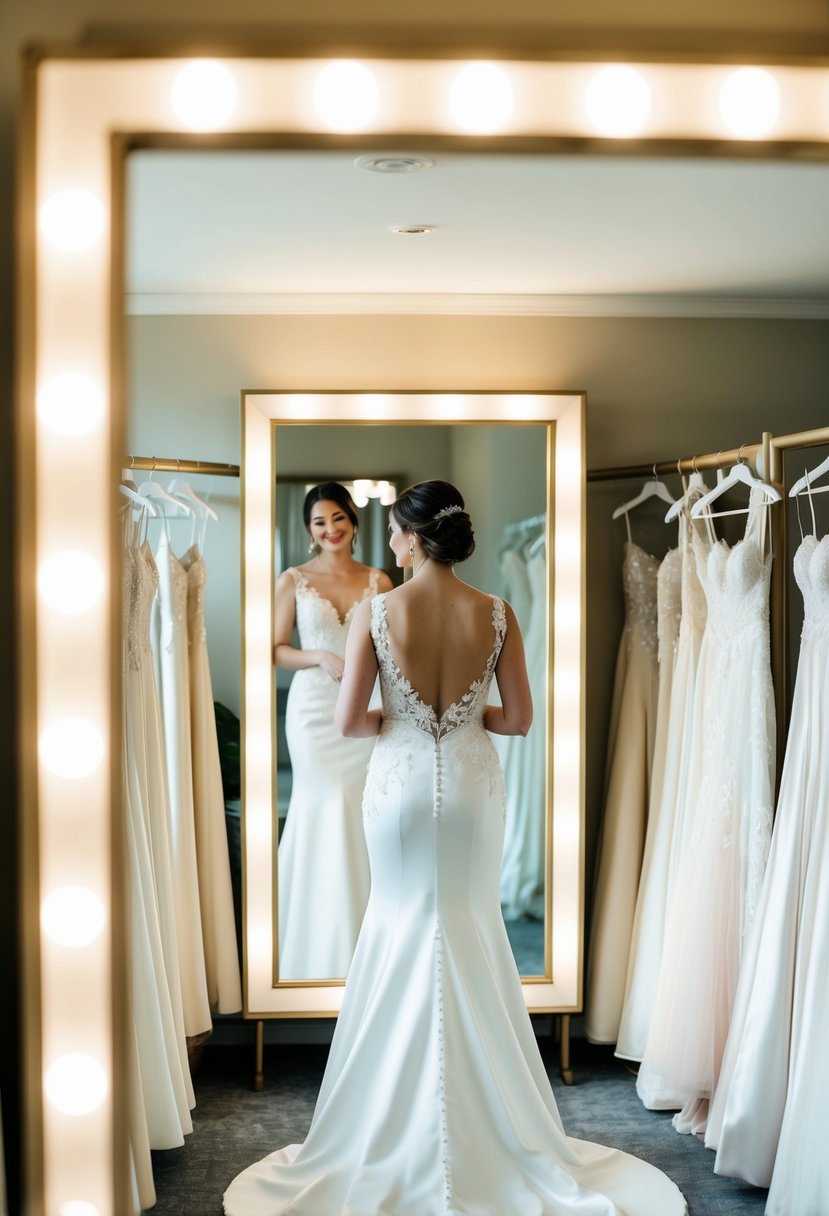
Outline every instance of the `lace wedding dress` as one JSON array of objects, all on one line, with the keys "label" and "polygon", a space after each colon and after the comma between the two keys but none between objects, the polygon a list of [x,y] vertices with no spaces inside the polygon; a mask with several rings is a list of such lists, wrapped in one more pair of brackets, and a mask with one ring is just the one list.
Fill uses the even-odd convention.
[{"label": "lace wedding dress", "polygon": [[701,698],[701,762],[697,790],[682,833],[682,851],[665,932],[657,997],[637,1086],[640,1093],[673,1094],[673,1104],[682,1107],[673,1124],[679,1132],[705,1132],[709,1101],[716,1086],[732,1012],[743,946],[759,901],[771,834],[774,779],[774,708],[769,656],[768,603],[771,558],[763,552],[764,507],[761,493],[753,490],[744,539],[730,548],[723,540],[713,544],[699,570],[708,605],[708,617],[699,660],[697,696]]},{"label": "lace wedding dress", "polygon": [[628,539],[623,565],[625,623],[618,654],[611,713],[605,805],[598,854],[587,967],[585,1006],[585,1033],[589,1040],[599,1043],[617,1042],[624,1000],[627,967],[644,846],[654,741],[658,686],[657,637],[657,582],[659,561]]},{"label": "lace wedding dress", "polygon": [[744,958],[723,1065],[710,1116],[705,1144],[718,1149],[715,1172],[735,1176],[769,1189],[768,1216],[829,1212],[829,1158],[826,1151],[825,1100],[829,1079],[826,1021],[829,967],[829,893],[825,870],[829,847],[829,769],[825,750],[829,721],[829,537],[806,536],[794,557],[794,573],[804,599],[804,622],[788,740],[769,859],[762,896]]},{"label": "lace wedding dress", "polygon": [[[291,683],[286,707],[286,732],[293,774],[292,792],[278,855],[279,971],[280,979],[310,979],[343,978],[349,969],[369,895],[369,867],[361,816],[361,801],[373,739],[344,739],[333,722],[339,684],[320,666],[296,670]],[[333,603],[319,594],[300,570],[290,568],[295,584],[297,628],[302,649],[323,649],[344,657],[348,627],[360,599],[351,606],[342,621]],[[380,571],[372,570],[362,598],[375,594]]]},{"label": "lace wedding dress", "polygon": [[[658,984],[666,916],[680,854],[674,840],[681,835],[684,818],[684,792],[687,787],[697,663],[706,620],[706,599],[697,575],[697,561],[705,559],[713,535],[705,525],[690,519],[690,506],[704,491],[690,495],[680,518],[678,547],[664,558],[658,574],[659,656],[660,667],[657,737],[662,729],[666,737],[656,743],[645,846],[629,952],[623,1009],[615,1055],[640,1062],[644,1054]],[[646,1094],[643,1100],[650,1106],[656,1095]]]},{"label": "lace wedding dress", "polygon": [[660,1171],[626,1154],[566,1137],[533,1034],[499,906],[499,867],[504,828],[504,789],[500,763],[481,720],[505,631],[504,601],[493,599],[494,644],[482,675],[440,718],[399,671],[389,650],[385,596],[372,599],[371,630],[379,666],[384,718],[370,763],[364,798],[364,820],[372,874],[372,888],[312,1124],[304,1144],[281,1149],[238,1175],[223,1198],[227,1216],[573,1216],[680,1216],[686,1209],[680,1192]]}]

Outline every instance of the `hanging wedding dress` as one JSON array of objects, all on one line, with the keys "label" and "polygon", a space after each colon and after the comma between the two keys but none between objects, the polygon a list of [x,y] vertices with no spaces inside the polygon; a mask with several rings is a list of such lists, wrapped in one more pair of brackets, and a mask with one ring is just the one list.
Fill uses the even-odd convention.
[{"label": "hanging wedding dress", "polygon": [[190,1110],[195,1104],[187,1059],[175,932],[163,738],[149,635],[151,611],[159,576],[148,546],[127,545],[124,555],[124,766],[125,828],[129,907],[132,1024],[129,1056],[131,1077],[130,1136],[134,1176],[142,1206],[149,1207],[156,1201],[149,1150],[178,1147],[192,1128]]},{"label": "hanging wedding dress", "polygon": [[764,554],[765,507],[761,493],[752,493],[744,539],[730,548],[722,540],[713,545],[699,571],[709,608],[698,671],[698,689],[703,698],[702,764],[697,797],[683,831],[682,852],[665,933],[657,997],[643,1063],[654,1087],[673,1092],[683,1105],[673,1124],[680,1132],[704,1133],[710,1098],[716,1085],[732,1011],[743,943],[759,901],[771,833],[774,778],[774,704],[769,661],[768,598],[771,557]]},{"label": "hanging wedding dress", "polygon": [[199,894],[194,812],[189,679],[189,649],[187,619],[188,575],[172,550],[166,532],[162,537],[157,554],[159,586],[156,602],[153,639],[161,700],[169,784],[169,798],[176,927],[185,1026],[187,1037],[199,1036],[212,1029],[206,974]]},{"label": "hanging wedding dress", "polygon": [[829,537],[806,536],[794,557],[794,573],[804,599],[804,623],[787,745],[771,847],[762,896],[742,966],[730,1032],[708,1126],[706,1145],[718,1148],[715,1172],[740,1177],[758,1186],[770,1187],[768,1216],[829,1213],[829,1156],[826,1151],[825,1097],[829,1084],[826,1019],[829,996],[829,887],[826,880],[826,860],[829,855],[829,769],[825,752],[829,729]]},{"label": "hanging wedding dress", "polygon": [[[656,753],[661,756],[661,772],[655,771],[652,783],[646,839],[629,953],[623,1009],[615,1055],[640,1062],[644,1054],[658,984],[665,920],[680,852],[674,850],[674,834],[681,835],[688,774],[697,662],[706,620],[706,600],[697,575],[697,559],[706,560],[712,533],[703,523],[690,520],[690,505],[704,492],[704,488],[686,498],[686,507],[680,516],[678,548],[668,555],[659,570],[659,585],[667,604],[659,610],[660,683],[658,725],[663,726],[663,665],[667,658],[671,666],[665,727],[668,735]],[[674,599],[677,576],[679,580],[680,607],[678,615],[679,631],[671,663],[670,640],[676,620]],[[643,1099],[649,1107],[655,1096],[644,1092]],[[645,1087],[646,1075],[641,1076],[640,1091]]]},{"label": "hanging wedding dress", "polygon": [[389,649],[384,595],[372,599],[371,630],[379,665],[384,718],[371,760],[364,798],[364,820],[372,874],[371,896],[350,973],[313,1121],[304,1144],[281,1149],[239,1174],[223,1197],[227,1216],[572,1216],[679,1216],[686,1209],[680,1192],[662,1173],[636,1158],[565,1136],[534,1037],[499,906],[498,885],[505,801],[502,770],[481,718],[506,627],[503,600],[493,599],[494,646],[482,675],[439,719],[399,671]]},{"label": "hanging wedding dress", "polygon": [[536,717],[526,737],[509,737],[503,764],[507,793],[505,837],[500,875],[500,899],[504,917],[512,920],[527,915],[540,919],[544,917],[545,857],[545,754],[546,732],[544,717],[546,701],[546,671],[547,572],[546,549],[542,544],[524,563],[519,555],[514,555],[524,568],[526,581],[525,595],[516,563],[512,564],[510,586],[519,592],[516,615],[521,625],[520,611],[526,615],[525,654]]},{"label": "hanging wedding dress", "polygon": [[187,610],[188,618],[191,743],[194,815],[201,919],[208,996],[211,1007],[223,1014],[239,1011],[242,1007],[240,975],[222,782],[207,642],[204,606],[205,564],[198,547],[194,544],[180,561],[188,580]]},{"label": "hanging wedding dress", "polygon": [[617,1042],[624,999],[627,964],[643,853],[654,739],[658,684],[656,593],[659,561],[632,542],[627,515],[628,536],[623,563],[625,622],[618,653],[611,714],[605,806],[599,845],[588,957],[585,1005],[585,1032],[588,1039],[599,1044]]},{"label": "hanging wedding dress", "polygon": [[[370,882],[367,852],[361,818],[361,801],[373,739],[344,739],[335,726],[334,713],[339,686],[321,666],[296,670],[291,683],[286,710],[286,733],[293,774],[292,793],[278,855],[279,975],[281,979],[343,978],[348,972],[368,899]],[[360,599],[351,606],[342,621],[334,605],[318,593],[299,569],[290,568],[295,584],[297,626],[301,649],[323,649],[344,657],[348,627]],[[376,592],[380,571],[372,570],[362,600]]]}]

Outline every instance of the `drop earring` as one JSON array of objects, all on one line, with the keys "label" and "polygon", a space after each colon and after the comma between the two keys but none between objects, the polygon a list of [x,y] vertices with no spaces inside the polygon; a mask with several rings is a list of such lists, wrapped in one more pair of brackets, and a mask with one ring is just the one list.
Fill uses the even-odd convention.
[{"label": "drop earring", "polygon": [[308,547],[308,551],[310,555],[314,555],[317,553],[318,549],[316,542],[312,540]]},{"label": "drop earring", "polygon": [[415,546],[414,537],[412,537],[410,541],[409,548],[409,556],[411,561],[413,562],[414,554],[414,550]]},{"label": "drop earring", "polygon": [[355,528],[352,535],[351,544],[351,551],[353,555],[356,546],[357,540],[357,529]]}]

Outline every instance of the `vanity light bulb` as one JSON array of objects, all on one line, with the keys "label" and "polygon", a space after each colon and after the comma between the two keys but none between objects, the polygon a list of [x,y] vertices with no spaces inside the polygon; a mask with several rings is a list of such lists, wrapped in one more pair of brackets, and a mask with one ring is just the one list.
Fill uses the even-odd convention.
[{"label": "vanity light bulb", "polygon": [[457,72],[451,87],[449,100],[450,110],[457,125],[471,134],[487,134],[499,131],[508,123],[513,107],[513,93],[511,81],[505,70],[495,64],[484,62],[469,63]]},{"label": "vanity light bulb", "polygon": [[88,888],[77,886],[67,886],[54,891],[44,900],[41,910],[41,923],[44,933],[57,944],[71,949],[80,948],[95,940],[103,930],[106,917],[102,901]]},{"label": "vanity light bulb", "polygon": [[313,90],[313,100],[317,113],[325,126],[332,130],[347,132],[364,130],[371,125],[379,110],[380,99],[378,86],[374,75],[364,64],[349,60],[330,62],[317,75]]},{"label": "vanity light bulb", "polygon": [[88,1201],[82,1200],[68,1200],[61,1204],[58,1211],[58,1216],[100,1216],[100,1211],[98,1207]]},{"label": "vanity light bulb", "polygon": [[70,188],[58,192],[45,201],[39,212],[39,226],[41,232],[50,245],[62,251],[72,253],[84,251],[93,245],[102,235],[105,225],[105,214],[104,207],[96,196],[84,189]]},{"label": "vanity light bulb", "polygon": [[235,109],[237,93],[234,77],[227,67],[219,61],[208,59],[191,61],[177,73],[173,84],[171,98],[172,109],[184,127],[193,131],[215,131],[226,125]]},{"label": "vanity light bulb", "polygon": [[100,564],[88,554],[78,550],[63,550],[48,557],[40,565],[38,572],[38,588],[40,596],[52,610],[62,615],[71,616],[82,614],[94,606],[100,599],[104,590],[104,575]]},{"label": "vanity light bulb", "polygon": [[85,1053],[69,1053],[58,1058],[47,1070],[44,1083],[48,1099],[56,1109],[67,1115],[78,1116],[89,1114],[102,1104],[108,1092],[108,1076],[101,1064],[95,1057]]},{"label": "vanity light bulb", "polygon": [[634,68],[624,65],[611,65],[601,69],[593,76],[588,85],[585,99],[588,118],[591,125],[597,132],[608,137],[623,138],[637,135],[644,129],[650,112],[651,102],[650,88],[644,76]]},{"label": "vanity light bulb", "polygon": [[39,753],[44,766],[57,776],[67,779],[77,779],[87,776],[96,770],[102,761],[104,753],[104,741],[100,732],[88,719],[68,715],[53,722],[40,734]]},{"label": "vanity light bulb", "polygon": [[780,90],[774,75],[763,69],[752,67],[744,67],[736,70],[729,75],[721,88],[719,102],[722,121],[732,136],[742,139],[760,139],[769,135],[778,121],[780,110]]},{"label": "vanity light bulb", "polygon": [[44,385],[38,393],[37,404],[38,415],[43,424],[56,433],[69,437],[79,437],[88,434],[99,424],[104,414],[104,398],[98,384],[89,377],[81,373],[67,372],[55,376]]}]

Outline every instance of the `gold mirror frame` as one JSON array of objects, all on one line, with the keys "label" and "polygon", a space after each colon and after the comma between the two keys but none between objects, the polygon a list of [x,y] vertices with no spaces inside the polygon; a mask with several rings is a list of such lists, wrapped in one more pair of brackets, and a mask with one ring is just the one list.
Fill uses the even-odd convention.
[{"label": "gold mirror frame", "polygon": [[[126,924],[120,817],[120,582],[113,491],[123,450],[122,301],[123,155],[148,132],[148,142],[218,146],[347,145],[357,136],[362,147],[426,147],[442,140],[487,151],[587,151],[825,159],[829,150],[829,75],[825,60],[806,57],[770,60],[783,102],[774,141],[736,140],[725,133],[711,98],[738,59],[715,63],[633,55],[631,60],[650,79],[655,103],[651,118],[635,140],[599,139],[584,114],[584,87],[601,63],[597,56],[530,56],[501,62],[516,97],[511,118],[498,135],[463,134],[446,111],[447,94],[465,55],[434,57],[373,49],[365,55],[382,99],[379,120],[351,136],[329,134],[310,106],[315,73],[332,56],[307,46],[295,51],[229,49],[224,59],[236,80],[237,108],[218,134],[188,135],[171,110],[170,92],[177,73],[194,55],[185,48],[40,48],[28,54],[24,79],[18,243],[20,257],[17,449],[20,640],[20,715],[23,960],[27,1211],[55,1214],[70,1200],[83,1200],[102,1215],[129,1206],[126,1071]],[[72,253],[56,251],[38,229],[39,207],[61,189],[79,187],[91,193],[102,207],[103,231],[85,249]],[[37,573],[48,556],[80,549],[99,566],[102,593],[75,617],[61,614],[38,591]],[[74,950],[58,944],[40,925],[41,898],[66,885],[82,885],[98,897],[106,914],[103,928]],[[59,397],[57,414],[35,404],[47,381],[66,370],[92,378],[79,404]],[[66,1079],[100,1099],[83,1113],[69,1113],[61,1083]],[[82,433],[62,434],[63,422],[98,393],[101,400]],[[580,889],[584,845],[580,828],[574,848],[580,864],[567,879]],[[59,488],[67,480],[85,488],[72,502]]]}]

